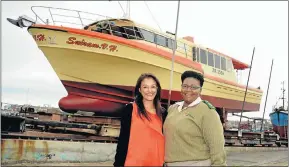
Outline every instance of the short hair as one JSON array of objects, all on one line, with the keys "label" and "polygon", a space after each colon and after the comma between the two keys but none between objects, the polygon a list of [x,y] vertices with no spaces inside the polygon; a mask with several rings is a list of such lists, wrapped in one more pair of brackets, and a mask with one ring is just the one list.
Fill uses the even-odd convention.
[{"label": "short hair", "polygon": [[204,82],[204,78],[203,75],[194,71],[185,71],[181,76],[181,80],[183,84],[183,81],[187,78],[191,77],[196,79],[200,81],[200,86],[202,87]]}]

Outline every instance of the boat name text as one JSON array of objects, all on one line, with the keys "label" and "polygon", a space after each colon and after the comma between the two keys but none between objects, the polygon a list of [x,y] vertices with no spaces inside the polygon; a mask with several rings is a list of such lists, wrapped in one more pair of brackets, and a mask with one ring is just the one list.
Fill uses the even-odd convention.
[{"label": "boat name text", "polygon": [[76,38],[74,37],[69,37],[67,41],[65,42],[68,44],[83,46],[97,48],[105,50],[109,50],[111,52],[118,51],[117,48],[117,46],[115,45],[110,45],[106,43],[99,44],[95,43],[87,42],[83,39],[81,40],[76,40]]},{"label": "boat name text", "polygon": [[224,75],[224,72],[221,70],[214,68],[212,70],[213,73],[221,74],[219,75]]},{"label": "boat name text", "polygon": [[56,44],[56,37],[55,36],[53,37],[47,36],[47,39],[46,36],[43,34],[34,34],[36,35],[32,35],[35,41],[42,42],[50,44]]}]

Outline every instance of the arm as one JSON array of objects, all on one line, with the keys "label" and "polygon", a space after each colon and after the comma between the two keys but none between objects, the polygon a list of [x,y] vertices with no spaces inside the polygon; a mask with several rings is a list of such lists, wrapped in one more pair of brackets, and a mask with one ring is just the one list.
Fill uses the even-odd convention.
[{"label": "arm", "polygon": [[225,141],[223,131],[223,127],[219,118],[219,116],[215,110],[211,109],[210,110],[205,112],[205,114],[203,118],[202,125],[203,129],[202,130],[204,138],[205,141],[208,146],[210,151],[211,163],[212,166],[227,166],[226,161],[226,154],[224,146],[225,145]]},{"label": "arm", "polygon": [[166,118],[168,113],[166,109],[164,108],[162,108],[162,121],[163,125]]},{"label": "arm", "polygon": [[120,136],[119,134],[118,142],[116,150],[114,166],[124,166],[125,161],[127,153],[128,146],[130,134],[131,117],[132,113],[132,106],[133,105],[130,104],[126,105],[123,111],[120,112],[122,112],[121,121]]}]

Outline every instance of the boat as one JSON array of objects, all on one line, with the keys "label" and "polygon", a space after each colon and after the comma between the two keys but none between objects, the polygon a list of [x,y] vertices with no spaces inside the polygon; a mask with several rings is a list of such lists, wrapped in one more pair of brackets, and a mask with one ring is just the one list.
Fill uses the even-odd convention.
[{"label": "boat", "polygon": [[287,107],[287,111],[285,108],[285,99],[284,95],[285,91],[284,86],[284,81],[283,83],[282,94],[283,94],[281,98],[279,98],[283,100],[283,105],[278,107],[277,103],[279,102],[277,100],[277,102],[275,106],[274,105],[273,110],[269,115],[270,119],[273,126],[273,131],[279,135],[281,139],[282,138],[288,138],[288,105]]},{"label": "boat", "polygon": [[[11,23],[22,28],[26,28],[35,41],[37,46],[43,53],[52,67],[68,93],[68,95],[59,100],[59,108],[65,112],[74,113],[78,111],[84,111],[93,112],[97,115],[106,116],[117,116],[121,108],[134,99],[133,94],[135,84],[137,79],[141,73],[154,73],[159,79],[162,87],[161,98],[162,105],[166,108],[169,99],[170,83],[170,75],[173,52],[173,47],[176,46],[175,59],[173,73],[174,78],[171,90],[170,105],[181,99],[180,88],[181,90],[181,75],[184,71],[189,70],[195,71],[203,74],[205,79],[202,91],[202,99],[207,100],[216,107],[225,109],[229,112],[241,112],[246,86],[238,83],[236,75],[236,71],[248,69],[249,65],[227,55],[210,48],[195,43],[193,37],[189,36],[178,38],[176,43],[174,40],[174,34],[169,32],[163,32],[130,19],[126,18],[114,18],[76,10],[37,6],[32,6],[31,8],[37,19],[32,19],[25,16],[20,16],[17,20],[6,18]],[[259,88],[254,88],[249,85],[244,105],[244,112],[255,111],[259,111],[263,91]],[[40,8],[50,12],[51,18],[47,19],[41,18],[35,11]],[[67,24],[69,18],[79,20],[75,22],[76,26],[64,26],[65,21]],[[66,15],[53,12],[56,10],[74,12],[74,15]],[[96,21],[86,19],[84,15],[90,15],[100,18]],[[56,21],[56,16],[65,16],[64,22]],[[87,24],[84,23],[89,20]]]}]

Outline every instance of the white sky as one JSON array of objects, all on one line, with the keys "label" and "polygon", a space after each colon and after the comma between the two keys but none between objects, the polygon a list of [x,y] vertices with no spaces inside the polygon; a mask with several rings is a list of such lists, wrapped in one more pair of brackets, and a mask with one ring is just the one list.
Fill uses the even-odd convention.
[{"label": "white sky", "polygon": [[[251,2],[247,1],[231,2],[211,2],[181,1],[178,31],[178,36],[194,36],[195,42],[214,49],[244,62],[250,65],[253,47],[256,47],[249,85],[256,87],[260,86],[264,92],[261,105],[260,112],[245,113],[246,116],[261,117],[264,107],[271,62],[274,57],[274,63],[269,93],[267,103],[265,118],[268,118],[272,107],[276,102],[281,93],[281,82],[285,80],[285,87],[287,90],[288,84],[288,2],[284,1],[272,2]],[[3,102],[23,104],[28,102],[33,105],[38,105],[49,104],[58,108],[58,100],[67,95],[66,91],[43,54],[37,47],[31,36],[28,34],[26,29],[21,29],[9,23],[6,19],[7,17],[15,19],[24,14],[34,18],[34,16],[30,9],[32,5],[46,6],[75,9],[115,17],[121,17],[123,14],[118,2],[111,2],[107,1],[97,2],[67,2],[51,1],[41,2],[3,1],[1,7],[2,14],[1,20],[2,40],[1,53],[2,81],[1,86]],[[175,32],[175,28],[177,7],[177,1],[163,2],[158,2],[148,1],[147,3],[154,16],[163,31]],[[140,2],[131,2],[131,18],[139,22],[158,28],[145,5],[141,0]],[[242,83],[246,84],[248,74],[248,70],[243,73],[242,79]],[[126,2],[121,1],[122,7],[126,8]],[[240,119],[238,117],[230,119]],[[286,90],[286,98],[288,94]]]}]

